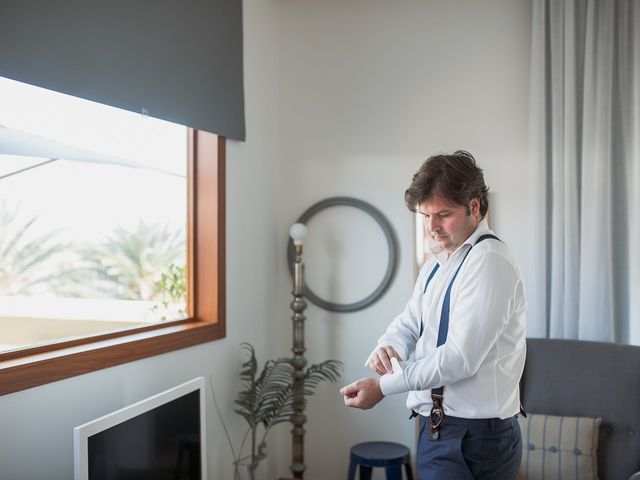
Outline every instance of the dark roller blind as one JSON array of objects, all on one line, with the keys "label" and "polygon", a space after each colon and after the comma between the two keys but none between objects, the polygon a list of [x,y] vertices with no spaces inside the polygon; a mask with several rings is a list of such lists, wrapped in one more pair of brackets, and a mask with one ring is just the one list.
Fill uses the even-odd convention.
[{"label": "dark roller blind", "polygon": [[245,138],[243,89],[242,18],[242,0],[0,0],[0,76],[178,123],[240,140]]}]

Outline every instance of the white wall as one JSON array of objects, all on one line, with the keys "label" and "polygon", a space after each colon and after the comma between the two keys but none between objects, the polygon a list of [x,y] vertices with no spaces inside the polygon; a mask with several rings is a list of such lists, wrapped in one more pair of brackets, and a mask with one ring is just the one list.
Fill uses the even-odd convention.
[{"label": "white wall", "polygon": [[[270,323],[276,314],[276,286],[273,281],[279,268],[273,255],[276,244],[276,192],[280,157],[278,153],[278,123],[273,121],[277,106],[277,11],[275,3],[261,0],[246,0],[244,4],[245,38],[245,90],[247,125],[247,142],[228,142],[227,178],[227,338],[222,340],[139,361],[0,397],[0,480],[68,480],[73,478],[73,427],[196,376],[212,377],[218,399],[237,442],[244,426],[238,416],[232,412],[232,402],[237,386],[237,375],[242,359],[239,344],[245,340],[253,343],[261,360],[271,355],[271,346],[275,341]],[[210,400],[208,404],[209,479],[231,479],[231,455]]]},{"label": "white wall", "polygon": [[[380,301],[360,312],[334,315],[311,305],[307,311],[307,348],[311,362],[333,357],[346,363],[345,384],[369,373],[362,364],[386,325],[404,305],[413,285],[413,248],[411,216],[403,204],[403,194],[414,172],[429,154],[465,148],[474,154],[485,171],[486,180],[494,194],[493,227],[510,246],[522,264],[530,248],[526,170],[530,12],[530,1],[495,0],[482,2],[467,1],[299,0],[281,2],[280,50],[283,169],[280,244],[286,243],[286,228],[311,204],[333,195],[349,195],[365,200],[380,209],[392,223],[400,242],[400,267],[393,285]],[[372,411],[364,412],[345,408],[335,386],[323,386],[308,406],[307,447],[308,480],[346,477],[349,446],[360,441],[384,439],[412,445],[414,433],[402,395],[386,399]],[[329,292],[331,287],[309,268],[313,265],[326,272],[331,259],[325,251],[343,248],[349,280],[342,282],[344,296],[354,299],[362,292],[360,283],[379,277],[386,258],[386,247],[377,235],[373,246],[311,247],[305,256],[310,286]],[[289,287],[287,274],[280,269],[280,307],[283,319],[288,317]],[[360,248],[368,248],[365,260],[351,258]],[[290,458],[280,458],[281,474],[285,474]],[[291,340],[287,324],[281,337],[286,344]],[[345,231],[353,232],[344,220]]]}]

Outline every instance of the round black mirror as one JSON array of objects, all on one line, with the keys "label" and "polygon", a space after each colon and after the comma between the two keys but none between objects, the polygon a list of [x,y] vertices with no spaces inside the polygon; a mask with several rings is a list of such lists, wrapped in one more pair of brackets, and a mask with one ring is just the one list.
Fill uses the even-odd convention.
[{"label": "round black mirror", "polygon": [[[358,208],[371,216],[383,231],[388,248],[388,260],[387,267],[382,280],[375,290],[361,300],[352,303],[340,304],[325,300],[321,298],[305,285],[305,298],[316,305],[327,310],[335,312],[352,312],[360,310],[368,306],[380,298],[390,285],[394,276],[398,260],[397,243],[391,225],[379,210],[367,202],[351,197],[332,197],[321,201],[311,206],[298,218],[297,222],[305,224],[316,214],[330,207],[345,206]],[[295,255],[293,240],[289,237],[287,256],[289,271],[293,276],[293,266]]]}]

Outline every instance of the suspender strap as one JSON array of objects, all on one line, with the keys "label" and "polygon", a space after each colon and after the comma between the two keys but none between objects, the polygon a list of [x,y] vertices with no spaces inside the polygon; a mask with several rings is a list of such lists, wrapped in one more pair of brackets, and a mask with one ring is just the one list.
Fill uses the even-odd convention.
[{"label": "suspender strap", "polygon": [[[464,257],[453,276],[447,288],[442,307],[438,332],[437,347],[443,345],[446,341],[448,333],[450,310],[450,298],[453,285],[461,268],[470,252],[473,246],[468,249]],[[482,241],[490,238],[493,239],[499,240],[499,238],[491,234],[486,234],[479,237],[474,246]],[[432,394],[443,396],[443,387],[439,387],[435,389],[432,389]]]},{"label": "suspender strap", "polygon": [[498,237],[492,234],[484,234],[478,238],[475,244],[476,245],[482,241],[486,239],[494,239],[500,241],[501,241]]},{"label": "suspender strap", "polygon": [[[437,347],[443,345],[446,341],[448,333],[450,310],[450,301],[452,286],[460,270],[471,250],[469,247],[462,261],[455,272],[453,277],[447,288],[444,299],[440,318],[437,341]],[[436,395],[443,396],[443,386],[431,390],[432,395]]]},{"label": "suspender strap", "polygon": [[434,267],[429,276],[426,282],[425,286],[423,290],[423,294],[426,293],[427,288],[432,279],[439,268],[440,264],[438,263],[436,263],[435,267]]},{"label": "suspender strap", "polygon": [[[432,270],[425,284],[423,291],[423,295],[425,294],[428,286],[435,274],[438,270],[440,266],[441,265],[437,262],[435,266]],[[424,330],[424,323],[421,315],[421,322],[420,326],[419,339],[422,335]]]},{"label": "suspender strap", "polygon": [[[443,302],[438,331],[437,347],[443,345],[446,341],[448,333],[450,310],[450,300],[453,284],[464,263],[472,248],[480,242],[489,238],[499,240],[495,235],[490,234],[486,234],[479,237],[474,245],[469,248],[466,253],[455,272],[447,288]],[[439,437],[439,430],[441,425],[445,418],[443,398],[443,386],[431,390],[432,406],[429,417],[430,421],[430,425],[428,431],[429,436],[436,441]]]}]

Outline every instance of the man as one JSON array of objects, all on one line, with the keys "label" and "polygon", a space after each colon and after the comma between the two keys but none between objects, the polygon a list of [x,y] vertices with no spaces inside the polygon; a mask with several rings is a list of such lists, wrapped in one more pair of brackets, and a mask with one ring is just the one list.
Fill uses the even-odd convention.
[{"label": "man", "polygon": [[346,406],[364,409],[372,408],[386,396],[409,391],[407,407],[420,417],[420,432],[417,453],[417,466],[420,479],[457,480],[511,480],[516,478],[522,455],[522,443],[516,415],[520,412],[519,383],[525,360],[525,296],[521,274],[506,245],[489,230],[485,217],[488,211],[487,188],[481,171],[470,152],[458,151],[452,154],[431,156],[419,169],[405,193],[405,202],[410,210],[417,211],[423,216],[425,231],[434,240],[433,257],[426,262],[418,277],[413,294],[402,313],[391,322],[366,363],[380,378],[363,378],[341,389]]}]

